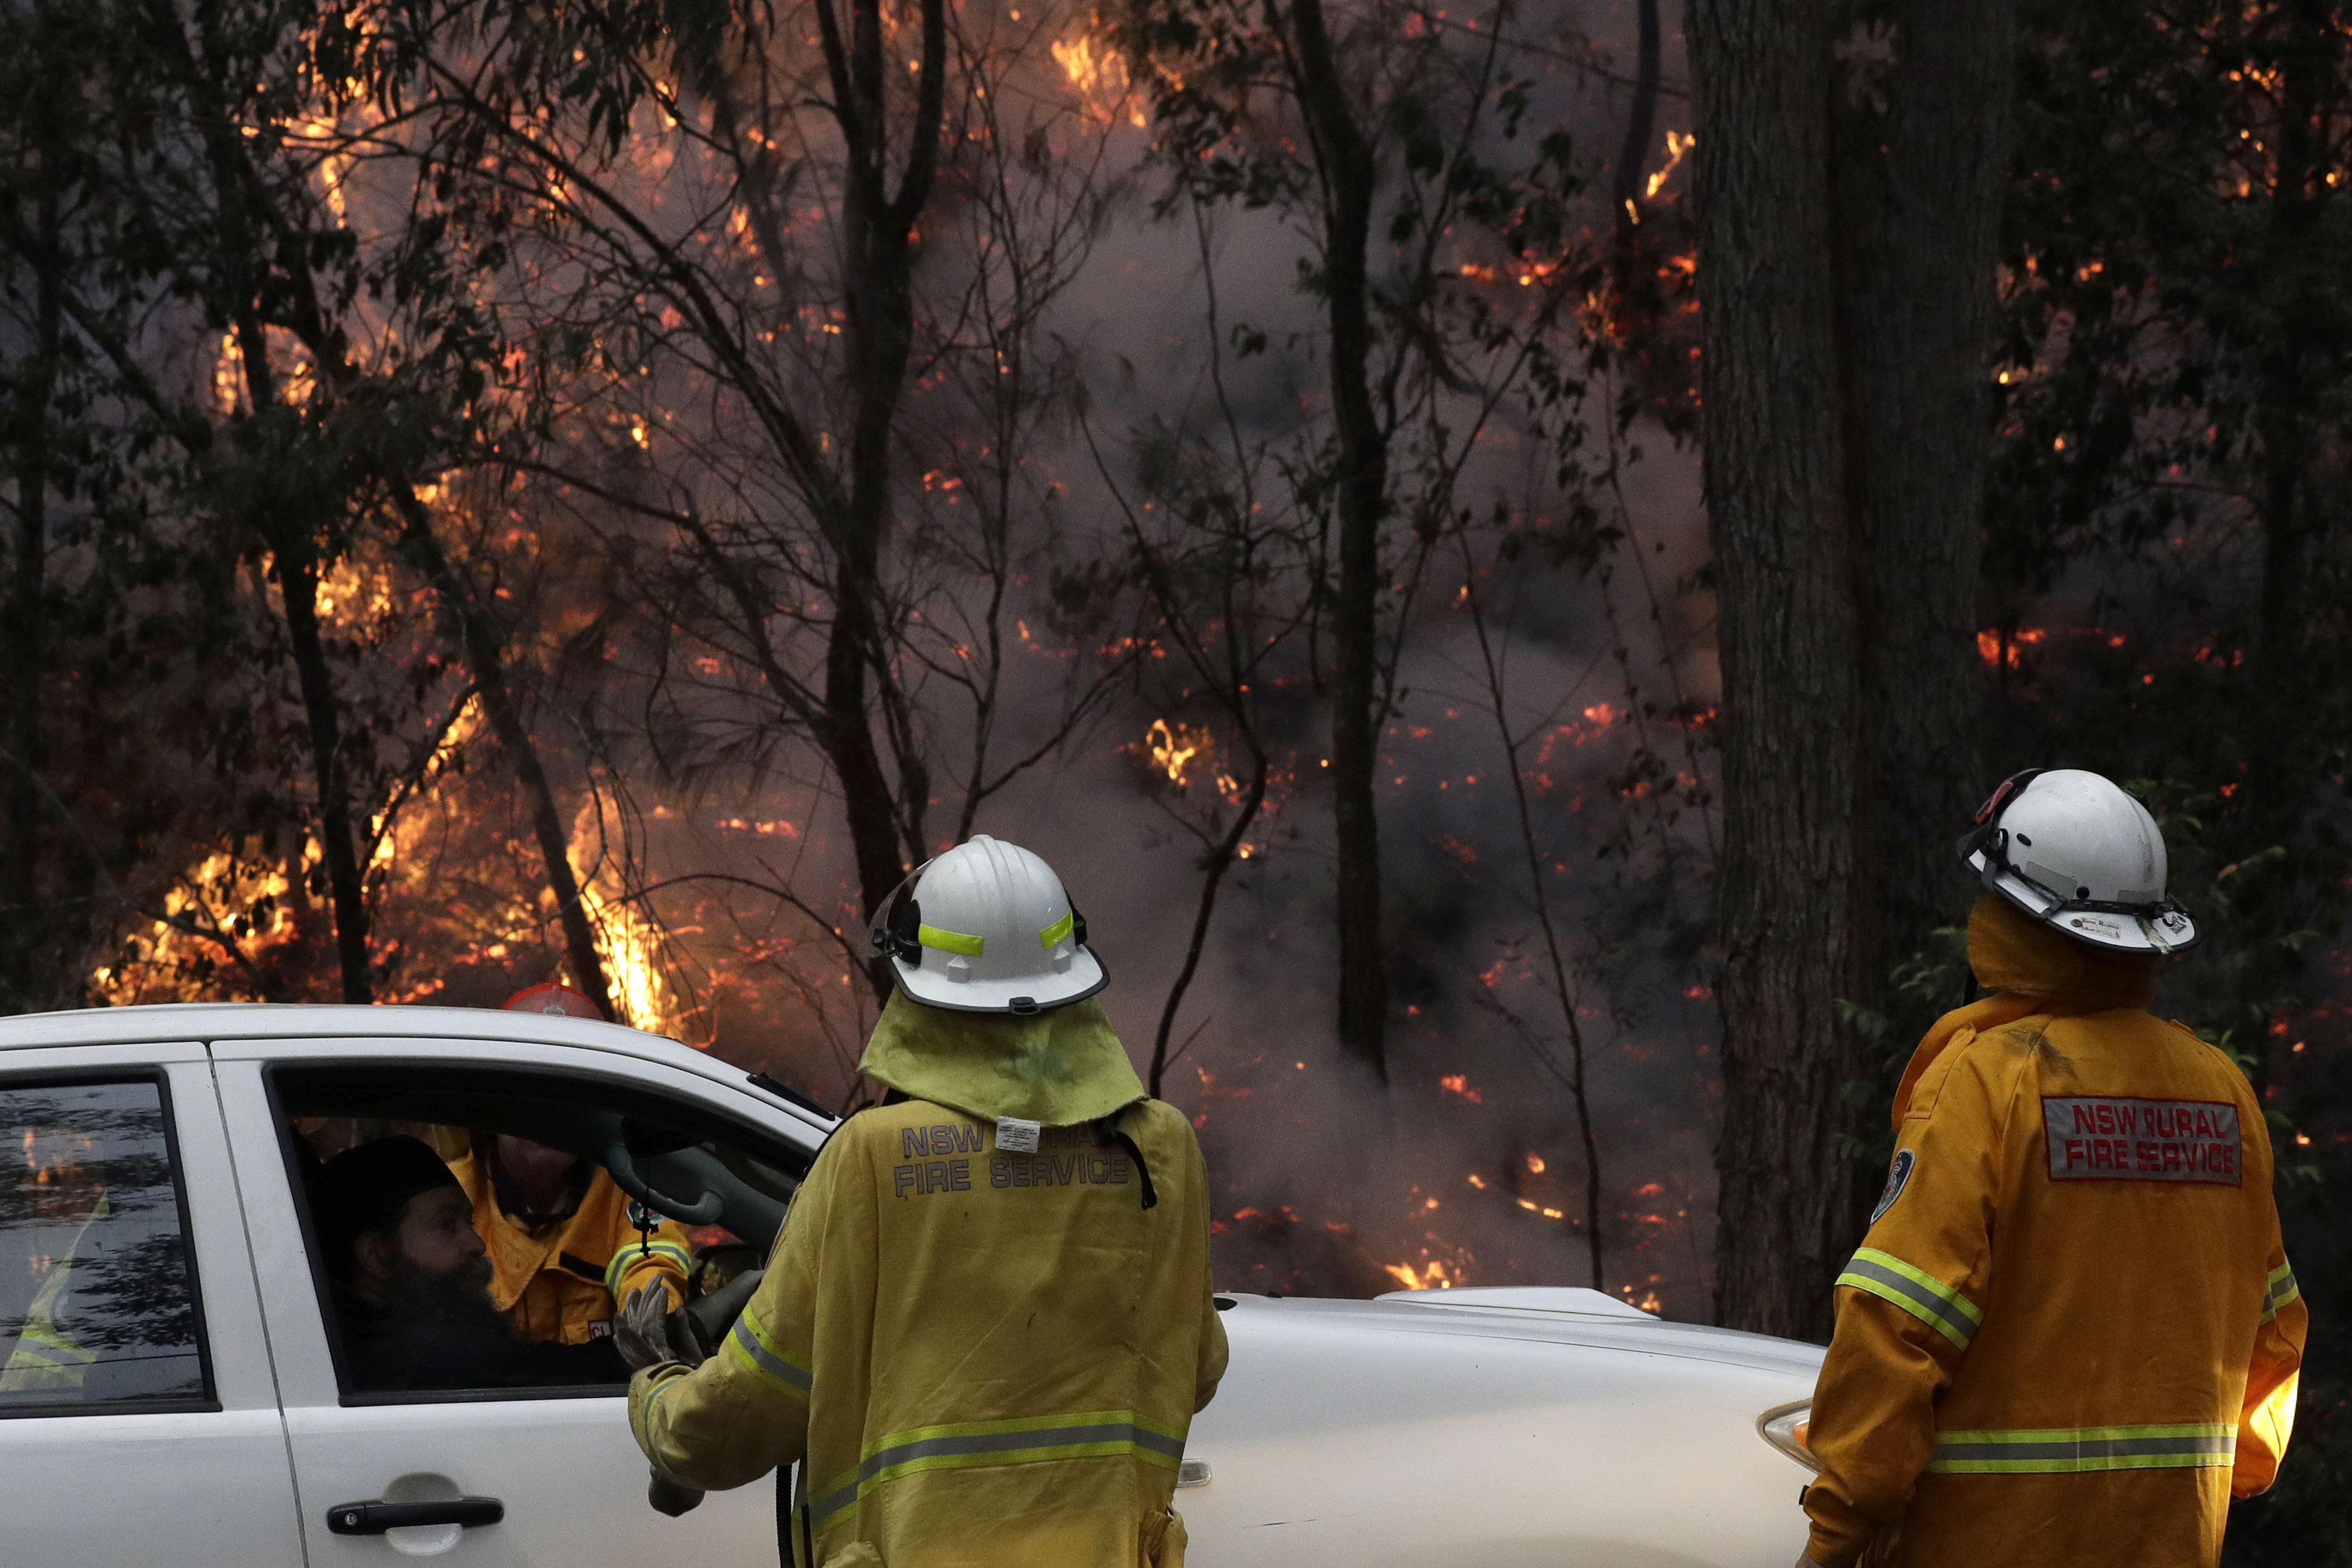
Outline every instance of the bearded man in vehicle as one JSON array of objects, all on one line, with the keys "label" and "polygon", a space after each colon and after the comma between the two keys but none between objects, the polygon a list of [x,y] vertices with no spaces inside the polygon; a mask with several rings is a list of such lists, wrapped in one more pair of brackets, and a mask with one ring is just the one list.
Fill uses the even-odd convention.
[{"label": "bearded man in vehicle", "polygon": [[1146,1095],[1096,998],[1107,979],[1058,877],[1029,851],[981,836],[917,869],[883,905],[872,938],[898,979],[860,1065],[893,1093],[835,1130],[793,1201],[762,1284],[714,1358],[640,1372],[631,1386],[631,1423],[662,1490],[740,1487],[784,1463],[803,1464],[794,1516],[799,1562],[914,1568],[1020,1563],[1025,1568],[1178,1568],[1185,1537],[1170,1503],[1191,1417],[1213,1397],[1227,1355],[1210,1289],[1206,1175],[1187,1119]]},{"label": "bearded man in vehicle", "polygon": [[2003,782],[1960,847],[1984,885],[1968,925],[1970,966],[1990,995],[1938,1021],[1913,1057],[1893,1106],[1898,1148],[1864,1243],[1838,1279],[1836,1331],[1820,1376],[1806,1440],[1822,1468],[1803,1499],[1812,1532],[1802,1563],[1838,1568],[1861,1561],[1910,1568],[2128,1563],[2143,1568],[2210,1568],[2219,1561],[2230,1500],[2263,1491],[2274,1478],[2291,1430],[2307,1316],[2284,1251],[2272,1191],[2273,1158],[2261,1104],[2234,1062],[2183,1028],[2150,1016],[2157,960],[2196,941],[2194,921],[2166,895],[2167,855],[2156,822],[2136,800],[2095,773],[2032,770]]},{"label": "bearded man in vehicle", "polygon": [[372,1391],[583,1384],[621,1381],[630,1370],[610,1338],[576,1345],[527,1342],[518,1338],[488,1294],[492,1272],[467,1192],[437,1153],[418,1139],[399,1135],[360,1145],[326,1163],[316,1178],[322,1239],[333,1270],[347,1364],[357,1387]]}]

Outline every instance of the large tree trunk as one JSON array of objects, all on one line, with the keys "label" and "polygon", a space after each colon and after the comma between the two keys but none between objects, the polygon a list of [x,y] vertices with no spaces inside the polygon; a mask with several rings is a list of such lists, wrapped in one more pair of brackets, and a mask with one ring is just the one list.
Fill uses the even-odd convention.
[{"label": "large tree trunk", "polygon": [[[1839,93],[1835,174],[1851,508],[1864,552],[1860,574],[1862,690],[1870,765],[1858,804],[1869,829],[1856,869],[1874,908],[1865,1001],[1880,1013],[1918,1025],[1891,1003],[1890,969],[1966,910],[1968,879],[1951,847],[1984,790],[1978,749],[1986,693],[1974,648],[1981,550],[1981,516],[1994,403],[1990,377],[2000,216],[2007,185],[2015,22],[2013,0],[1902,0],[1894,13],[1895,60],[1879,92],[1860,82]],[[1874,1173],[1863,1173],[1859,1204],[1878,1190]]]},{"label": "large tree trunk", "polygon": [[1339,573],[1331,611],[1334,652],[1331,773],[1337,861],[1336,911],[1339,951],[1338,1032],[1341,1047],[1386,1079],[1385,1026],[1388,1002],[1377,809],[1373,782],[1382,716],[1378,688],[1377,607],[1381,584],[1380,537],[1386,509],[1389,442],[1372,395],[1370,368],[1372,335],[1368,296],[1369,238],[1377,172],[1370,142],[1352,116],[1319,0],[1296,0],[1292,12],[1299,92],[1327,187],[1323,261],[1329,333],[1329,377],[1339,451],[1336,498]]},{"label": "large tree trunk", "polygon": [[1831,68],[1841,13],[1818,0],[1703,0],[1691,16],[1700,127],[1703,430],[1706,491],[1720,577],[1725,835],[1718,886],[1725,1033],[1717,1295],[1720,1322],[1792,1337],[1826,1337],[1835,1268],[1859,1237],[1871,1176],[1840,1151],[1876,1108],[1849,1105],[1841,1089],[1872,1075],[1864,1044],[1840,1016],[1842,1002],[1888,1011],[1891,965],[1959,909],[1949,847],[1975,788],[1973,622],[1990,394],[1985,383],[2007,140],[2012,20],[2009,0],[1898,6],[1892,59]]},{"label": "large tree trunk", "polygon": [[1857,931],[1854,816],[1864,741],[1833,290],[1829,122],[1831,10],[1822,0],[1698,0],[1689,15],[1699,135],[1704,482],[1718,571],[1718,637],[1722,669],[1724,846],[1717,875],[1725,1114],[1718,1152],[1717,1321],[1767,1332],[1816,1337],[1826,1319],[1832,1260],[1848,1234],[1838,1086],[1859,1073],[1862,1053],[1835,1004],[1859,994],[1866,974]]},{"label": "large tree trunk", "polygon": [[[903,875],[902,849],[919,859],[929,781],[909,746],[895,747],[900,777],[894,795],[875,739],[868,679],[887,689],[895,678],[880,569],[891,494],[892,435],[911,353],[914,232],[933,183],[944,111],[945,0],[921,0],[922,47],[918,99],[897,194],[887,189],[892,151],[886,127],[885,60],[877,0],[855,0],[850,37],[844,41],[829,4],[816,7],[845,153],[843,269],[850,377],[857,399],[850,446],[848,498],[827,522],[833,533],[835,601],[818,736],[841,785],[864,911],[871,919]],[[894,982],[888,963],[877,957],[867,973],[877,996],[887,998]],[[886,718],[896,692],[883,691]]]},{"label": "large tree trunk", "polygon": [[272,574],[280,590],[290,653],[304,711],[319,805],[318,827],[334,920],[342,1001],[357,1004],[373,1003],[368,949],[369,915],[356,840],[341,717],[317,607],[318,565],[309,540],[286,530],[268,530]]},{"label": "large tree trunk", "polygon": [[38,866],[45,807],[39,783],[47,760],[41,710],[47,682],[47,505],[51,483],[50,403],[62,335],[58,277],[58,215],[57,195],[45,188],[37,207],[42,256],[35,262],[34,342],[16,369],[19,379],[15,414],[16,507],[6,596],[7,680],[4,759],[0,759],[0,799],[5,802],[5,843],[0,849],[0,918],[7,926],[0,950],[0,1008],[30,1010],[47,998],[54,986],[41,951],[55,922],[38,911]]}]

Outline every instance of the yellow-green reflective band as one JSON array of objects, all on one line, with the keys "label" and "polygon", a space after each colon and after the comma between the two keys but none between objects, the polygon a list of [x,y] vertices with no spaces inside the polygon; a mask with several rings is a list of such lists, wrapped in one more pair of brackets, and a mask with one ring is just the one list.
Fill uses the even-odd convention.
[{"label": "yellow-green reflective band", "polygon": [[2264,1310],[2261,1321],[2266,1323],[2273,1320],[2278,1310],[2299,1296],[2299,1288],[2289,1265],[2283,1264],[2266,1277]]},{"label": "yellow-green reflective band", "polygon": [[778,1351],[772,1337],[751,1318],[748,1310],[738,1319],[726,1342],[740,1362],[757,1374],[804,1398],[813,1385],[813,1376]]},{"label": "yellow-green reflective band", "polygon": [[4,1373],[7,1380],[24,1380],[26,1387],[81,1387],[88,1366],[97,1359],[93,1354],[65,1346],[52,1346],[37,1349],[29,1342],[20,1342],[18,1349],[9,1357]]},{"label": "yellow-green reflective band", "polygon": [[920,924],[918,929],[918,941],[924,946],[972,957],[982,955],[984,942],[982,937],[947,931],[927,924]]},{"label": "yellow-green reflective band", "polygon": [[1834,1283],[1872,1293],[1920,1319],[1964,1351],[1981,1323],[1981,1311],[1958,1291],[1894,1256],[1867,1247],[1859,1249]]},{"label": "yellow-green reflective band", "polygon": [[37,1325],[27,1325],[20,1336],[18,1354],[29,1360],[36,1360],[66,1371],[64,1361],[86,1366],[98,1361],[97,1353]]},{"label": "yellow-green reflective band", "polygon": [[894,1434],[869,1447],[856,1469],[837,1477],[813,1499],[810,1511],[818,1529],[880,1484],[905,1475],[931,1470],[988,1467],[1072,1458],[1128,1458],[1174,1471],[1181,1462],[1183,1437],[1125,1410],[931,1426]]},{"label": "yellow-green reflective band", "polygon": [[693,1266],[690,1253],[675,1243],[656,1241],[649,1244],[627,1243],[608,1260],[604,1277],[605,1289],[618,1300],[621,1291],[621,1283],[627,1271],[647,1256],[652,1259],[666,1259],[676,1264],[681,1272],[691,1275]]},{"label": "yellow-green reflective band", "polygon": [[1049,951],[1073,931],[1075,924],[1075,910],[1066,910],[1061,918],[1040,932],[1041,945]]},{"label": "yellow-green reflective band", "polygon": [[1940,1431],[1929,1471],[1966,1474],[2065,1473],[2147,1468],[2228,1467],[2234,1461],[2235,1428],[2228,1424],[2181,1424],[2067,1429]]}]

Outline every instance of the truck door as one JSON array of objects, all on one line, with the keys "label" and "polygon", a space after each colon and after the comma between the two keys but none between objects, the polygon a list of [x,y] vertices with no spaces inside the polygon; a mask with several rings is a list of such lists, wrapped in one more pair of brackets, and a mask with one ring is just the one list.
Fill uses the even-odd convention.
[{"label": "truck door", "polygon": [[0,1050],[0,1559],[11,1568],[79,1568],[90,1563],[165,1563],[208,1568],[296,1568],[303,1560],[293,1487],[239,1207],[208,1060],[201,1044]]},{"label": "truck door", "polygon": [[[710,1185],[726,1186],[732,1230],[709,1223],[693,1231],[690,1268],[720,1252],[761,1260],[806,1155],[785,1145],[755,1152],[657,1106],[690,1109],[709,1085],[663,1065],[556,1047],[399,1040],[219,1044],[224,1105],[247,1199],[312,1568],[390,1563],[394,1554],[445,1554],[455,1564],[631,1568],[673,1561],[758,1564],[778,1560],[776,1491],[768,1482],[714,1496],[683,1518],[664,1518],[646,1502],[648,1469],[627,1427],[625,1372],[551,1386],[383,1386],[382,1342],[350,1320],[381,1330],[383,1305],[354,1302],[338,1248],[305,1191],[321,1160],[383,1137],[415,1137],[485,1189],[481,1168],[502,1135],[577,1156],[576,1189],[593,1208],[614,1141],[634,1147],[636,1162],[622,1161],[635,1183],[656,1180],[698,1200]],[[608,1332],[610,1300],[595,1293],[615,1244],[562,1230],[563,1245],[550,1243],[548,1296],[561,1310],[509,1311],[515,1337],[585,1352]],[[476,1228],[504,1223],[491,1211]]]}]

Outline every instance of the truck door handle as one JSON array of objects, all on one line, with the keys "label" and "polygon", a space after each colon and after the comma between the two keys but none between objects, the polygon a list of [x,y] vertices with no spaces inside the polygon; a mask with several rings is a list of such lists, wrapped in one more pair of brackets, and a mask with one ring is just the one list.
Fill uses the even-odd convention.
[{"label": "truck door handle", "polygon": [[455,1524],[464,1528],[500,1523],[505,1514],[502,1501],[495,1498],[462,1497],[440,1500],[396,1503],[375,1500],[338,1504],[328,1510],[327,1521],[331,1533],[347,1536],[381,1535],[392,1529]]}]

